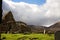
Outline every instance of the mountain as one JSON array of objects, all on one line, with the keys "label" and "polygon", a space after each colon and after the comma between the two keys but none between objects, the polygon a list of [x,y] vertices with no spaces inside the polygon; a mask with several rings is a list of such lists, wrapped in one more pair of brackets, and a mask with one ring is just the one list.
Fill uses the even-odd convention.
[{"label": "mountain", "polygon": [[60,22],[58,22],[54,24],[49,27],[48,30],[49,32],[47,33],[51,32],[49,33],[55,33],[56,31],[60,31]]},{"label": "mountain", "polygon": [[23,33],[29,31],[31,30],[29,29],[31,28],[27,27],[27,24],[21,21],[15,21],[14,19],[11,11],[9,11],[2,19],[2,23],[0,25],[0,33],[8,33],[6,32],[13,33]]},{"label": "mountain", "polygon": [[[15,21],[14,19],[11,11],[9,11],[2,19],[2,23],[0,24],[0,28],[1,28],[0,32],[5,32],[10,31],[8,30],[12,27],[9,25],[13,24],[11,25],[15,24]],[[10,23],[10,22],[14,22],[14,23]]]},{"label": "mountain", "polygon": [[2,19],[3,24],[5,22],[6,23],[10,21],[16,21],[14,19],[11,11],[9,11]]},{"label": "mountain", "polygon": [[44,33],[44,29],[46,32],[46,27],[44,26],[40,26],[32,25],[28,25],[28,26],[31,30],[32,33]]},{"label": "mountain", "polygon": [[44,33],[45,30],[45,33],[55,33],[56,31],[60,31],[60,22],[58,22],[54,24],[49,27],[41,26],[29,25],[31,29],[31,32],[34,33]]}]

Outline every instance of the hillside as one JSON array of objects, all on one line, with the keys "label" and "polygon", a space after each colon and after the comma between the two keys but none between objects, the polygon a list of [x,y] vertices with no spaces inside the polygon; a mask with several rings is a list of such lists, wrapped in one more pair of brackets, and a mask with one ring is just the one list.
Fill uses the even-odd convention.
[{"label": "hillside", "polygon": [[56,31],[60,31],[60,22],[58,22],[50,26],[48,30],[49,30],[49,32],[55,33]]}]

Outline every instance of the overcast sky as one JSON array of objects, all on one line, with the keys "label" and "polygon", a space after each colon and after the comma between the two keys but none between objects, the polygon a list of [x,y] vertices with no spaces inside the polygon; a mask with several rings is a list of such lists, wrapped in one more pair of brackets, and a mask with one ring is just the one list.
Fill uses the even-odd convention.
[{"label": "overcast sky", "polygon": [[35,25],[42,25],[49,26],[55,23],[56,22],[60,21],[60,0],[32,0],[34,1],[30,0],[25,0],[27,1],[23,0],[3,0],[2,2],[3,16],[6,15],[7,12],[11,11],[13,15],[15,20],[18,21],[22,21],[28,23],[26,24]]}]

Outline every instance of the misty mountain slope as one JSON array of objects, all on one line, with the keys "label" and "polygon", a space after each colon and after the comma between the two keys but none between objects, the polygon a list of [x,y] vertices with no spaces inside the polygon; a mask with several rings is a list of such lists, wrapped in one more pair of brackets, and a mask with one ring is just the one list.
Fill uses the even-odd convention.
[{"label": "misty mountain slope", "polygon": [[39,26],[33,25],[28,25],[28,26],[31,30],[32,33],[43,33],[45,28],[45,31],[47,27],[43,26]]},{"label": "misty mountain slope", "polygon": [[55,34],[56,31],[60,31],[60,22],[58,22],[54,24],[49,27],[48,28],[49,31],[53,33],[54,32]]}]

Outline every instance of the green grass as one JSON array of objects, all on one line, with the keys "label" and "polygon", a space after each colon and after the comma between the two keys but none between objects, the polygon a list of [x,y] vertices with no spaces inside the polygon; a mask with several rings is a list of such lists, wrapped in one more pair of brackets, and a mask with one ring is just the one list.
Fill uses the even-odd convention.
[{"label": "green grass", "polygon": [[27,40],[34,40],[32,39],[37,40],[54,40],[54,34],[49,34],[51,35],[45,34],[25,34],[27,35],[21,34],[1,34],[1,39],[3,39],[3,37],[7,38],[3,40],[24,40],[22,39]]}]

